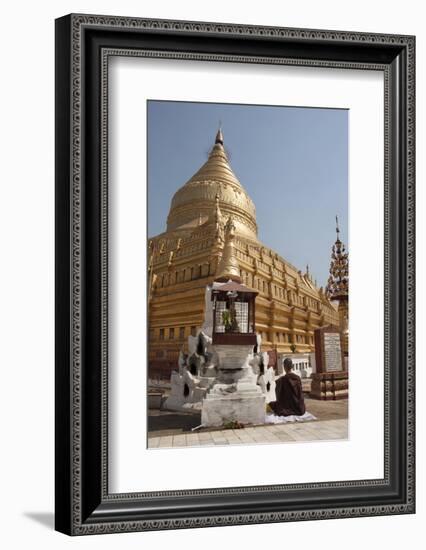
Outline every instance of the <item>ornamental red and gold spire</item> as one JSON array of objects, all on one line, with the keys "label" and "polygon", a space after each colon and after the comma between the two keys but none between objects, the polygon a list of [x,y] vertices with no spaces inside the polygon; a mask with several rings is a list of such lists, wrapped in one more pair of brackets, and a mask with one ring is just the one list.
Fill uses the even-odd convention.
[{"label": "ornamental red and gold spire", "polygon": [[336,300],[340,301],[348,299],[349,285],[349,261],[345,246],[341,241],[339,237],[340,230],[338,223],[338,218],[336,215],[336,240],[332,248],[331,260],[329,273],[330,273],[327,283],[326,290],[327,297],[331,300]]},{"label": "ornamental red and gold spire", "polygon": [[348,252],[339,237],[340,232],[337,215],[336,217],[336,240],[332,248],[329,276],[326,288],[326,295],[330,301],[338,301],[338,310],[340,325],[340,329],[343,334],[343,345],[345,356],[348,357],[348,340],[349,330],[348,326],[349,310],[349,263]]}]

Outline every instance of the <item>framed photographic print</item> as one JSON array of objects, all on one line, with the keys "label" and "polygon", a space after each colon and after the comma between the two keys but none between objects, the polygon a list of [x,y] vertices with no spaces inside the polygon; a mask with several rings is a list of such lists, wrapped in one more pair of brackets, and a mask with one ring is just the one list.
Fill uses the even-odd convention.
[{"label": "framed photographic print", "polygon": [[72,14],[56,20],[56,530],[74,535],[409,513],[414,513],[414,60],[415,37]]}]

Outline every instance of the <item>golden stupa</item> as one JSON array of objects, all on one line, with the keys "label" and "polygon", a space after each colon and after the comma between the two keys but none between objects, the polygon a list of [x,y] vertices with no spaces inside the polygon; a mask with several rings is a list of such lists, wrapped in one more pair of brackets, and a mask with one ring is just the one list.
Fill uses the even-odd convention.
[{"label": "golden stupa", "polygon": [[[261,334],[263,350],[274,349],[278,352],[310,352],[314,350],[313,330],[319,327],[339,324],[338,313],[322,289],[316,287],[308,269],[303,273],[258,240],[255,205],[231,168],[224,146],[223,133],[219,130],[207,161],[175,194],[172,200],[165,232],[148,240],[149,362],[151,373],[168,372],[175,367],[179,352],[186,344],[188,335],[196,333],[203,323],[206,285],[219,278],[227,276],[257,290],[256,309],[256,331]],[[232,237],[232,246],[226,246],[225,240]]]}]

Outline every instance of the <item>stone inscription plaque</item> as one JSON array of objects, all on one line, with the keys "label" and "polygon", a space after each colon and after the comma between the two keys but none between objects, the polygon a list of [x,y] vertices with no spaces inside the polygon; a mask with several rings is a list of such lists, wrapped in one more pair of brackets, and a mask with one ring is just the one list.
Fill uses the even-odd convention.
[{"label": "stone inscription plaque", "polygon": [[324,332],[323,336],[324,338],[324,348],[325,372],[337,372],[343,370],[342,359],[341,343],[340,334],[336,332]]}]

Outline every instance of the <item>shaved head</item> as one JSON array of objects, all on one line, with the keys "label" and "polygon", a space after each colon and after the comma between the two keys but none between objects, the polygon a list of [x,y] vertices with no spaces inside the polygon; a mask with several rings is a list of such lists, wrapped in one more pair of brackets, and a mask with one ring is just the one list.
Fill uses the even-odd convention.
[{"label": "shaved head", "polygon": [[293,363],[291,358],[286,358],[284,361],[284,368],[286,372],[290,372],[291,371],[293,367]]}]

